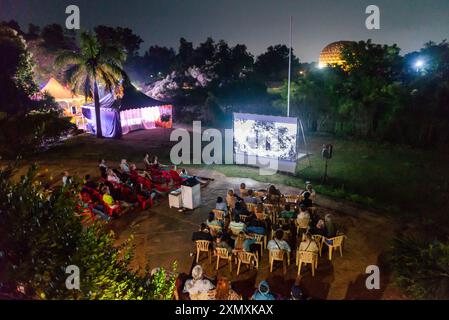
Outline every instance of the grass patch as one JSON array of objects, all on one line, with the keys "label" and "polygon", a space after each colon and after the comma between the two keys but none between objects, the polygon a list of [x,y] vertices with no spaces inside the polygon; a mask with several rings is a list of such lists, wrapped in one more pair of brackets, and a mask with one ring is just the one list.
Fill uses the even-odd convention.
[{"label": "grass patch", "polygon": [[[295,175],[281,174],[270,176],[260,176],[257,169],[244,166],[226,165],[201,166],[219,171],[227,176],[251,178],[258,181],[269,183],[286,185],[303,189],[306,181],[312,181],[317,192],[337,198],[345,199],[368,206],[387,210],[391,213],[403,217],[414,217],[425,214],[437,216],[443,214],[448,204],[449,186],[449,155],[437,151],[414,149],[406,147],[343,139],[334,137],[308,136],[310,159],[310,165],[307,159],[302,160],[299,164]],[[334,147],[334,156],[329,162],[328,173],[330,180],[325,184],[321,183],[324,167],[324,161],[321,157],[320,151],[323,143],[332,143]]]}]

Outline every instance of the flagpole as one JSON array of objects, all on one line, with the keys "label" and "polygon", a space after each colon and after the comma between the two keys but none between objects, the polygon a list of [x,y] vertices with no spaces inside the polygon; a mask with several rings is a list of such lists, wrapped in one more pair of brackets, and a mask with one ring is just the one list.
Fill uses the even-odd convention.
[{"label": "flagpole", "polygon": [[290,115],[290,100],[291,80],[291,74],[292,54],[292,16],[290,16],[290,38],[289,57],[288,77],[288,84],[287,103],[287,117],[291,116]]}]

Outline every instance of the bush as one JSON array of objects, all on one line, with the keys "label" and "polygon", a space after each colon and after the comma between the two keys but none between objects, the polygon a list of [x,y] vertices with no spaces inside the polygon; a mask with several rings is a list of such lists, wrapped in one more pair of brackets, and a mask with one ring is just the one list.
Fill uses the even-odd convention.
[{"label": "bush", "polygon": [[[19,290],[22,297],[34,299],[170,299],[173,295],[175,277],[166,275],[165,271],[161,270],[151,277],[146,272],[144,277],[136,271],[129,270],[133,251],[130,240],[118,247],[114,246],[115,238],[113,233],[107,233],[99,223],[84,228],[80,217],[76,215],[79,189],[76,185],[49,193],[37,179],[37,167],[32,167],[26,176],[22,176],[18,182],[12,182],[13,170],[9,168],[0,171],[0,273],[2,277],[0,285],[0,294],[17,297]],[[68,290],[64,284],[68,275],[64,272],[68,265],[78,266],[80,270],[80,290]]]},{"label": "bush", "polygon": [[9,159],[13,159],[19,156],[26,156],[34,152],[44,145],[58,140],[60,136],[67,133],[75,128],[68,118],[61,117],[57,111],[51,110],[46,112],[36,111],[25,114],[20,114],[14,115],[0,119],[0,155],[4,158]]},{"label": "bush", "polygon": [[431,243],[424,242],[410,237],[396,237],[393,241],[389,254],[391,263],[396,276],[396,281],[400,287],[404,289],[406,293],[415,298],[420,299],[449,299],[449,244],[441,242],[436,240]]}]

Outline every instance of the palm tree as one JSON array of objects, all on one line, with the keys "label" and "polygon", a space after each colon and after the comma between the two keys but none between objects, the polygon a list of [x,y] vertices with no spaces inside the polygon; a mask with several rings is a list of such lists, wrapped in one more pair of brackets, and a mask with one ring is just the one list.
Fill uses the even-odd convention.
[{"label": "palm tree", "polygon": [[84,92],[85,97],[93,97],[96,117],[96,134],[98,138],[103,138],[102,134],[100,112],[100,106],[98,85],[100,81],[105,87],[107,91],[111,92],[114,86],[118,84],[121,79],[128,79],[122,68],[122,65],[126,58],[126,52],[118,46],[110,46],[102,44],[91,33],[83,32],[80,37],[80,49],[78,52],[72,51],[64,51],[59,54],[55,61],[56,65],[68,67],[65,73],[67,79],[74,91]]}]

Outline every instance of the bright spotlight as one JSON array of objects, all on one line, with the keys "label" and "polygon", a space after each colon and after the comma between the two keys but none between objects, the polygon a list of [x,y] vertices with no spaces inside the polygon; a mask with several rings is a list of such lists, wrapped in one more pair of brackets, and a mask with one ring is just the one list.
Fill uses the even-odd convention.
[{"label": "bright spotlight", "polygon": [[422,60],[418,60],[415,62],[415,66],[417,69],[421,69],[424,65],[424,61]]},{"label": "bright spotlight", "polygon": [[327,66],[323,63],[321,61],[318,65],[318,68],[321,69],[325,68]]}]

